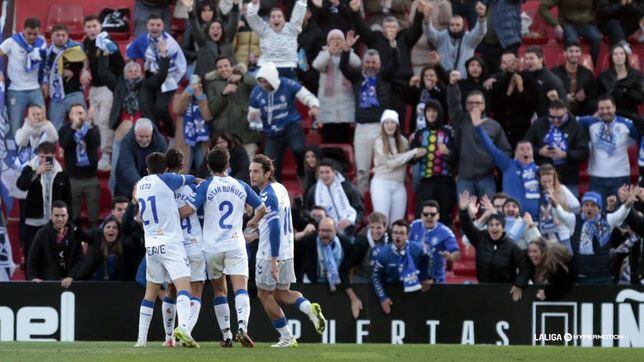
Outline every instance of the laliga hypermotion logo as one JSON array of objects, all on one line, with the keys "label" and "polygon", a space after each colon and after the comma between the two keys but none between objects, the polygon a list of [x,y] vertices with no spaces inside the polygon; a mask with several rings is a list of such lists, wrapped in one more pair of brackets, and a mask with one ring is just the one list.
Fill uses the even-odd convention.
[{"label": "laliga hypermotion logo", "polygon": [[532,345],[539,345],[553,344],[590,346],[597,345],[604,347],[644,347],[644,293],[633,289],[624,289],[617,294],[614,302],[603,303],[565,302],[534,302],[532,306]]}]

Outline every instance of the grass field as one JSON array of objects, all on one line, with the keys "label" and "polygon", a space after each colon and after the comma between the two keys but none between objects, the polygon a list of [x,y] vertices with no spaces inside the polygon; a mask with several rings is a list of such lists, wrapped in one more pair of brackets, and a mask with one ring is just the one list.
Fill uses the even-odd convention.
[{"label": "grass field", "polygon": [[0,361],[152,361],[156,362],[169,361],[175,362],[222,359],[234,361],[265,361],[272,360],[286,362],[300,361],[379,360],[396,362],[419,361],[552,361],[644,361],[644,349],[515,346],[509,347],[486,346],[434,345],[338,344],[334,345],[312,344],[301,344],[298,348],[277,350],[269,348],[269,344],[260,344],[252,350],[239,348],[223,349],[214,343],[202,343],[200,349],[192,350],[182,348],[168,349],[160,346],[161,342],[149,342],[147,348],[135,349],[130,342],[98,342],[52,343],[0,342]]}]

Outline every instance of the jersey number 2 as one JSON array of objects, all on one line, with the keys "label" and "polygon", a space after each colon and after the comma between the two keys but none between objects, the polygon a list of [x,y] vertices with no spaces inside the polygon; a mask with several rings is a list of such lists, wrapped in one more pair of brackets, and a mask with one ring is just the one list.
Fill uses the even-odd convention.
[{"label": "jersey number 2", "polygon": [[[225,220],[231,215],[233,210],[233,206],[231,202],[227,201],[224,201],[220,203],[219,207],[219,211],[220,211],[224,212],[219,221],[219,227],[222,229],[229,230],[227,229],[232,229],[232,225],[228,224],[225,224]],[[223,210],[225,209],[226,211]]]}]

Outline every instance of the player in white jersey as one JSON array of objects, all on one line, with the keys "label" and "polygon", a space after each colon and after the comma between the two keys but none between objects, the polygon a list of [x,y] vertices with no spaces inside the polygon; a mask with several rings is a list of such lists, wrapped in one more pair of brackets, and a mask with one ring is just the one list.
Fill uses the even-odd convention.
[{"label": "player in white jersey", "polygon": [[204,212],[203,237],[203,247],[209,279],[211,280],[215,293],[214,307],[218,322],[223,335],[222,347],[232,347],[232,334],[230,330],[230,314],[227,298],[226,275],[230,276],[235,294],[235,302],[238,324],[236,339],[245,347],[253,347],[254,343],[247,333],[250,304],[247,288],[248,274],[248,259],[243,231],[243,219],[246,205],[250,205],[255,211],[255,216],[246,224],[252,227],[256,226],[258,222],[266,213],[264,205],[249,185],[226,175],[226,171],[229,167],[229,155],[227,149],[215,148],[207,154],[207,164],[213,176],[200,184],[196,191],[196,198],[190,202],[195,210],[203,204]]},{"label": "player in white jersey", "polygon": [[[190,266],[191,302],[190,300],[191,316],[188,325],[188,331],[191,333],[198,319],[201,307],[201,299],[204,281],[206,280],[206,271],[205,260],[202,248],[202,228],[197,213],[193,213],[181,219],[181,227],[183,231],[183,243]],[[176,290],[170,280],[162,304],[163,322],[166,335],[166,339],[163,345],[169,347],[175,347],[175,341],[172,335],[174,327],[176,314]],[[179,149],[171,148],[166,151],[167,168],[169,172],[180,173],[183,168],[184,155]],[[191,198],[194,199],[195,191],[194,193],[195,185],[183,185],[175,191],[176,203],[179,209],[187,205],[187,200]]]},{"label": "player in white jersey", "polygon": [[164,153],[154,152],[146,157],[148,175],[137,182],[134,192],[134,197],[138,200],[139,212],[143,224],[146,252],[146,292],[140,308],[139,329],[139,336],[136,347],[144,347],[147,341],[147,333],[152,316],[155,298],[158,294],[160,287],[168,279],[172,281],[178,290],[176,302],[179,326],[174,330],[173,335],[188,347],[200,347],[192,337],[188,329],[188,325],[190,317],[190,270],[183,243],[183,234],[180,222],[180,215],[189,214],[193,209],[189,206],[185,206],[180,210],[176,207],[175,190],[186,184],[194,184],[195,180],[194,176],[165,173],[167,163]]},{"label": "player in white jersey", "polygon": [[250,173],[251,185],[260,189],[260,198],[264,203],[268,214],[259,221],[259,243],[256,258],[256,282],[258,290],[258,295],[267,314],[280,335],[279,341],[270,347],[297,347],[297,341],[289,329],[285,315],[279,304],[290,305],[295,304],[299,310],[308,316],[319,334],[323,334],[326,327],[326,322],[319,304],[309,302],[300,292],[290,290],[290,284],[296,281],[293,262],[294,248],[294,237],[289,195],[285,187],[273,179],[274,171],[273,161],[268,157],[260,154],[254,157],[249,169]]}]

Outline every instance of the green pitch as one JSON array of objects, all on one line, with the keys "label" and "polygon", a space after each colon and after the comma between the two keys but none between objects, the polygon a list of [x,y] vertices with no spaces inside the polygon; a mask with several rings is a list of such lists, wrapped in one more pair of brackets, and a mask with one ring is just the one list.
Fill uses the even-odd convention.
[{"label": "green pitch", "polygon": [[340,344],[336,345],[304,344],[292,349],[271,349],[268,344],[259,343],[255,349],[243,349],[237,345],[231,349],[223,349],[214,343],[201,343],[201,348],[192,350],[184,348],[167,349],[161,346],[161,342],[152,341],[146,348],[132,348],[133,342],[80,342],[72,343],[0,342],[0,361],[93,361],[152,361],[156,362],[169,361],[173,362],[222,360],[229,361],[267,361],[271,360],[283,362],[304,361],[334,361],[379,360],[393,362],[424,361],[537,361],[644,361],[644,349],[557,347],[507,346],[503,347],[491,346],[432,345]]}]

